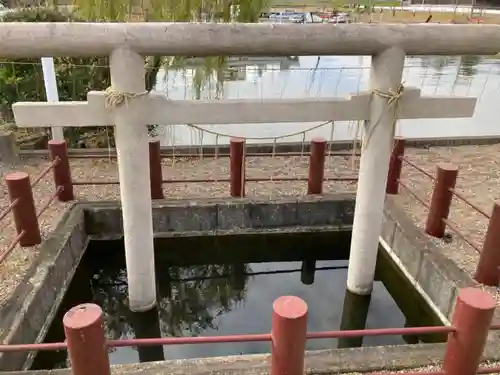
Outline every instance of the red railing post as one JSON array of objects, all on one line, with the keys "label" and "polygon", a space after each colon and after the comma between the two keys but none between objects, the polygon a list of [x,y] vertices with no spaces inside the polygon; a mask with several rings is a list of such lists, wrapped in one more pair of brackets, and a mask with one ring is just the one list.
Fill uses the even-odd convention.
[{"label": "red railing post", "polygon": [[59,201],[71,201],[75,199],[74,194],[70,168],[68,154],[67,145],[65,141],[51,140],[48,142],[49,154],[52,161],[53,161],[57,158],[59,160],[53,169],[53,177],[56,188],[62,187],[62,191],[59,192],[58,197]]},{"label": "red railing post", "polygon": [[326,141],[321,138],[316,138],[311,140],[310,151],[309,171],[308,182],[308,194],[322,194],[324,177],[325,151],[326,153]]},{"label": "red railing post", "polygon": [[110,375],[111,373],[106,341],[104,331],[104,323],[102,310],[98,305],[88,303],[76,306],[69,310],[63,317],[63,324],[71,367],[71,371],[72,375]]},{"label": "red railing post", "polygon": [[304,360],[307,326],[307,314],[308,308],[306,303],[300,298],[293,296],[282,296],[275,300],[273,307],[271,339],[271,371],[270,375],[304,375]]},{"label": "red railing post", "polygon": [[437,164],[436,180],[434,186],[429,211],[425,228],[425,232],[434,237],[441,238],[445,235],[446,224],[444,220],[448,218],[453,196],[452,190],[455,186],[458,173],[458,167],[452,164],[444,163]]},{"label": "red railing post", "polygon": [[402,157],[404,156],[405,146],[405,138],[396,137],[394,140],[394,144],[390,159],[389,171],[386,186],[386,194],[394,195],[398,194],[399,180],[401,175],[402,167]]},{"label": "red railing post", "polygon": [[232,138],[230,141],[230,191],[231,197],[245,197],[245,157],[244,153],[245,147],[245,140],[240,138]]},{"label": "red railing post", "polygon": [[18,234],[24,233],[19,242],[22,247],[28,247],[40,244],[42,241],[36,211],[31,184],[28,174],[21,172],[15,172],[5,175],[5,181],[8,191],[10,202],[14,204],[12,211],[16,228]]},{"label": "red railing post", "polygon": [[488,227],[476,270],[474,278],[480,283],[491,286],[498,286],[500,282],[500,201],[495,201],[491,217],[489,221]]},{"label": "red railing post", "polygon": [[456,328],[456,332],[452,332],[448,336],[443,366],[446,375],[475,375],[479,366],[483,350],[487,339],[488,333],[492,320],[496,304],[495,299],[486,292],[476,288],[466,288],[460,290],[456,300],[455,309],[452,320],[452,325]]},{"label": "red railing post", "polygon": [[153,140],[149,142],[149,154],[150,176],[150,183],[151,195],[152,199],[164,199],[162,184],[163,177],[162,174],[162,162],[160,144],[160,140]]}]

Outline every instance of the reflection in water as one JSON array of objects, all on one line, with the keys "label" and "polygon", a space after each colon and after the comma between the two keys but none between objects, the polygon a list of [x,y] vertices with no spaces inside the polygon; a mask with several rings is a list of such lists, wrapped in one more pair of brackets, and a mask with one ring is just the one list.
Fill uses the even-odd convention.
[{"label": "reflection in water", "polygon": [[[135,333],[135,338],[156,338],[161,337],[161,332],[159,324],[158,313],[156,308],[146,312],[138,313],[129,311],[128,316],[128,320],[130,321],[132,329]],[[140,363],[165,360],[162,346],[141,346],[137,348],[139,360]]]},{"label": "reflection in water", "polygon": [[246,271],[246,265],[243,263],[236,263],[232,265],[231,280],[233,289],[240,292],[244,290],[245,286],[246,278],[245,276],[247,276]]},{"label": "reflection in water", "polygon": [[[164,337],[214,336],[236,334],[253,334],[269,332],[271,327],[272,304],[277,297],[284,295],[295,295],[305,300],[309,305],[308,331],[320,331],[346,329],[402,327],[407,320],[381,282],[376,282],[371,300],[360,300],[345,292],[348,260],[324,260],[321,256],[316,261],[314,250],[319,243],[310,236],[307,241],[295,241],[295,251],[284,254],[282,261],[244,263],[236,261],[226,264],[197,264],[190,266],[180,266],[164,261],[173,258],[171,253],[195,255],[191,249],[177,245],[174,238],[167,249],[160,250],[156,260],[157,269],[158,303],[157,309],[144,313],[131,313],[127,304],[127,284],[123,249],[91,242],[71,285],[59,314],[51,328],[46,341],[62,341],[61,315],[75,304],[92,301],[100,305],[105,312],[105,331],[108,339]],[[111,362],[115,364],[142,362],[155,360],[260,353],[269,351],[269,343],[249,342],[226,344],[176,345],[162,347],[132,348],[116,348],[110,350]],[[311,340],[307,342],[307,350],[365,345],[404,344],[402,337],[392,336],[388,337],[370,337],[364,340]],[[47,352],[38,354],[33,369],[65,367],[66,362],[65,352],[52,353]],[[229,254],[244,251],[244,247],[220,248],[212,249],[210,245],[198,243],[197,249],[203,249],[202,254],[225,251]],[[277,254],[280,249],[262,246],[258,251]],[[398,288],[404,288],[405,283],[398,280]],[[200,262],[199,258],[194,257],[189,261]],[[384,265],[385,272],[392,266]],[[251,240],[246,240],[247,245],[252,246]],[[337,252],[343,258],[342,251]]]},{"label": "reflection in water", "polygon": [[[342,318],[340,326],[340,330],[361,330],[365,329],[371,298],[371,295],[359,295],[351,293],[350,291],[346,289],[343,306]],[[360,347],[363,343],[363,337],[345,337],[338,339],[338,348]]]},{"label": "reflection in water", "polygon": [[301,280],[303,284],[308,285],[312,285],[314,282],[315,273],[316,269],[316,261],[315,259],[311,259],[308,257],[302,262],[301,275]]},{"label": "reflection in water", "polygon": [[459,69],[459,75],[465,76],[468,77],[472,77],[476,75],[477,73],[477,66],[481,61],[481,57],[477,56],[461,56],[460,58]]},{"label": "reflection in water", "polygon": [[[192,80],[195,75],[190,69],[169,71],[166,80],[164,72],[159,74],[157,90],[168,92],[171,99],[271,99],[292,98],[341,97],[369,89],[370,56],[305,56],[294,59],[290,58],[251,62],[244,61],[247,65],[243,67],[228,67],[229,72],[223,85],[205,85],[201,91],[193,90]],[[405,85],[420,88],[425,96],[465,96],[479,98],[474,117],[461,119],[435,119],[401,120],[398,127],[398,135],[409,137],[429,137],[498,135],[499,131],[495,109],[500,96],[500,60],[478,56],[429,56],[415,57],[409,56],[406,60],[403,79]],[[268,137],[267,143],[272,143],[274,138],[311,128],[319,123],[272,124],[202,125],[209,130],[244,137]],[[188,127],[175,125],[161,128],[163,145],[197,144],[209,145],[228,143],[228,139],[208,134],[193,135]],[[355,135],[355,124],[347,122],[336,122],[333,140],[351,140]],[[326,126],[306,133],[306,141],[316,137],[330,138],[331,129]],[[302,142],[302,135],[279,138],[279,142]],[[265,144],[267,140],[253,140]]]}]

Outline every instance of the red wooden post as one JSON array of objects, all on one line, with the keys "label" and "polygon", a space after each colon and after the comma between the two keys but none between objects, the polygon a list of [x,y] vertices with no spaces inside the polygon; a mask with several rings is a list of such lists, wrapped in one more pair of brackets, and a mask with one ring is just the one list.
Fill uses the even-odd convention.
[{"label": "red wooden post", "polygon": [[450,333],[448,336],[443,366],[446,375],[475,375],[479,366],[483,350],[486,343],[488,333],[492,320],[496,304],[494,298],[486,292],[476,288],[466,288],[459,291],[452,320],[452,325],[456,328],[456,332]]},{"label": "red wooden post", "polygon": [[58,199],[63,202],[70,201],[75,199],[69,162],[67,146],[65,141],[51,140],[48,142],[49,154],[52,161],[58,158],[59,162],[53,167],[53,179],[57,189],[60,186],[64,189],[59,192]]},{"label": "red wooden post", "polygon": [[311,139],[308,183],[308,194],[322,194],[324,177],[325,152],[326,150],[326,141],[321,138],[316,138],[312,140]]},{"label": "red wooden post", "polygon": [[304,375],[304,360],[307,326],[307,314],[308,308],[306,303],[300,298],[293,296],[282,296],[275,300],[273,305],[272,326],[271,336],[272,340],[271,349],[271,371],[270,375]]},{"label": "red wooden post", "polygon": [[151,195],[152,199],[164,199],[162,184],[163,177],[162,176],[162,162],[160,144],[160,140],[154,140],[149,142],[149,154],[150,176],[150,183]]},{"label": "red wooden post", "polygon": [[245,158],[244,154],[245,144],[245,140],[240,138],[232,138],[230,141],[230,191],[231,197],[245,197]]},{"label": "red wooden post", "polygon": [[402,157],[404,156],[405,146],[405,138],[396,137],[394,140],[394,144],[391,156],[390,161],[388,176],[386,186],[386,194],[394,195],[398,194],[399,180],[401,175],[402,165]]},{"label": "red wooden post", "polygon": [[102,310],[98,305],[88,303],[76,306],[69,310],[63,317],[63,324],[71,366],[71,371],[72,375],[110,375],[111,373],[104,330],[104,323]]},{"label": "red wooden post", "polygon": [[18,234],[24,233],[19,242],[22,247],[28,247],[40,244],[42,242],[41,235],[36,212],[32,189],[28,174],[21,172],[15,172],[5,175],[5,181],[11,203],[16,202],[13,207],[12,211],[16,228]]},{"label": "red wooden post", "polygon": [[475,275],[475,279],[480,283],[491,286],[498,286],[500,282],[500,201],[495,201],[491,217],[489,223],[476,271]]},{"label": "red wooden post", "polygon": [[453,194],[451,190],[454,189],[458,173],[458,167],[452,164],[444,163],[437,164],[437,174],[428,215],[425,230],[426,233],[434,237],[441,238],[444,236],[446,227],[444,220],[448,218],[448,216],[452,200]]}]

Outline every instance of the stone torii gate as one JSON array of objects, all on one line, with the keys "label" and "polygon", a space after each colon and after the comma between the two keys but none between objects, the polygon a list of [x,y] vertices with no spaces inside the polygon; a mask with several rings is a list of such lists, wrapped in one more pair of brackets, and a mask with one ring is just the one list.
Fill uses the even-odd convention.
[{"label": "stone torii gate", "polygon": [[[96,126],[115,125],[126,254],[130,309],[137,311],[149,310],[156,302],[154,269],[152,212],[149,182],[147,124],[218,124],[365,120],[365,132],[360,167],[348,278],[348,289],[355,294],[370,294],[372,289],[385,194],[385,187],[396,119],[471,117],[477,99],[449,97],[438,98],[421,97],[418,89],[406,88],[400,91],[405,54],[496,54],[497,43],[484,43],[484,30],[488,31],[493,39],[500,40],[500,27],[491,28],[487,26],[479,32],[464,24],[454,28],[416,25],[345,25],[325,26],[309,25],[299,28],[281,25],[146,24],[16,24],[0,25],[0,52],[9,57],[27,57],[52,54],[77,56],[110,54],[112,91],[108,92],[89,92],[87,102],[44,103],[40,102],[17,103],[12,107],[17,125],[23,127],[64,126]],[[154,93],[145,93],[143,54],[194,55],[226,54],[272,55],[373,54],[369,91],[349,98],[276,100],[173,101]],[[284,39],[279,46],[267,42]],[[33,38],[30,43],[18,36]],[[383,46],[373,41],[385,41]]]}]

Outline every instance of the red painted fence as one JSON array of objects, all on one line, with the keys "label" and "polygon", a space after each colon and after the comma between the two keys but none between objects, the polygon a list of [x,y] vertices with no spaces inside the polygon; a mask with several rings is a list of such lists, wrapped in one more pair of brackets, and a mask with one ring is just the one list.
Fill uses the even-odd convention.
[{"label": "red painted fence", "polygon": [[54,201],[58,197],[64,194],[64,186],[56,184],[54,192],[38,211],[36,211],[35,202],[32,189],[53,170],[54,176],[58,168],[63,161],[55,155],[50,163],[32,182],[28,173],[22,172],[15,172],[7,174],[4,179],[8,192],[10,203],[7,207],[0,212],[0,221],[6,218],[9,213],[12,213],[13,219],[16,229],[17,235],[6,249],[0,255],[0,264],[7,257],[18,244],[23,247],[29,247],[37,245],[42,242],[41,234],[38,219]]},{"label": "red painted fence", "polygon": [[[281,297],[274,302],[271,333],[252,335],[116,340],[106,342],[102,325],[102,310],[97,306],[89,304],[75,307],[66,314],[63,321],[67,342],[42,344],[0,345],[0,352],[68,349],[74,375],[88,374],[99,375],[110,374],[107,347],[191,344],[254,341],[271,341],[272,375],[303,375],[305,340],[310,339],[390,335],[402,335],[440,333],[449,333],[442,371],[431,374],[461,375],[500,372],[500,368],[477,369],[489,329],[500,329],[500,325],[491,325],[495,302],[489,294],[478,289],[468,288],[459,292],[451,327],[423,327],[320,332],[307,333],[307,305],[297,297]],[[436,176],[423,170],[404,157],[404,139],[398,138],[391,157],[386,192],[390,194],[397,194],[400,186],[429,209],[425,232],[433,237],[443,237],[447,226],[474,247],[448,217],[452,198],[457,198],[468,204],[490,220],[482,249],[475,247],[481,254],[475,277],[480,282],[490,285],[498,285],[500,260],[500,202],[496,202],[490,216],[464,198],[455,188],[459,168],[449,164],[438,164]],[[118,184],[118,181],[72,181],[67,145],[59,141],[50,141],[49,148],[52,162],[32,182],[25,172],[14,172],[5,177],[11,203],[0,214],[0,221],[12,211],[18,235],[7,250],[0,257],[0,263],[18,243],[22,246],[33,246],[41,242],[38,218],[54,200],[69,201],[75,199],[74,186],[89,184]],[[322,194],[324,180],[340,180],[357,181],[356,177],[348,178],[324,177],[326,143],[322,138],[311,141],[309,172],[307,180],[308,194]],[[244,196],[246,181],[263,181],[268,179],[247,178],[245,171],[245,144],[243,140],[232,139],[230,143],[230,178],[225,181],[230,183],[230,195],[234,197]],[[150,143],[151,193],[153,199],[164,199],[162,184],[174,182],[207,182],[207,180],[164,180],[162,176],[160,145],[158,141]],[[432,198],[429,205],[400,180],[403,164],[415,169],[434,182]],[[55,188],[54,193],[37,213],[35,207],[32,188],[52,170]],[[296,181],[302,179],[277,177],[275,181]],[[351,156],[345,153],[328,153],[334,155]],[[420,375],[432,373],[419,372]]]},{"label": "red painted fence", "polygon": [[[500,282],[500,201],[494,202],[492,214],[488,214],[468,200],[455,188],[458,174],[458,167],[448,163],[441,163],[436,166],[436,176],[432,175],[411,162],[404,156],[405,142],[404,138],[396,138],[390,161],[390,166],[386,188],[386,193],[390,195],[398,194],[400,186],[429,210],[424,231],[429,235],[438,238],[444,238],[447,227],[479,253],[479,260],[474,278],[480,283],[491,286],[497,286]],[[453,197],[465,203],[489,220],[489,223],[482,248],[462,233],[458,225],[449,218],[450,209]],[[400,178],[403,165],[413,168],[425,176],[434,183],[431,201],[429,204],[418,195],[406,184]]]},{"label": "red painted fence", "polygon": [[[71,173],[70,158],[65,141],[57,141],[51,140],[48,145],[51,164],[46,168],[30,183],[30,176],[23,172],[15,172],[7,174],[4,178],[10,196],[10,204],[0,212],[0,220],[6,218],[8,214],[12,213],[17,231],[17,235],[8,248],[0,254],[0,263],[10,254],[17,244],[26,247],[38,245],[42,242],[38,219],[56,198],[62,202],[67,202],[75,199],[74,186],[87,185],[118,185],[120,181],[73,181]],[[250,178],[245,176],[245,140],[235,138],[230,140],[230,154],[221,156],[229,156],[230,170],[230,175],[228,179],[211,180],[207,179],[163,179],[162,172],[162,156],[160,150],[160,142],[157,140],[149,142],[150,186],[152,199],[164,199],[163,184],[172,183],[229,182],[231,187],[228,192],[231,197],[245,197],[245,182],[276,181],[307,181],[308,194],[323,194],[323,181],[357,181],[357,176],[341,177],[324,177],[326,149],[326,140],[317,138],[311,141],[309,174],[308,178],[292,177]],[[40,180],[47,176],[52,171],[54,184],[54,193],[37,213],[35,207],[33,189]],[[353,156],[353,153],[339,152],[328,152],[329,156]],[[303,156],[303,153],[275,153],[274,156]],[[252,154],[256,156],[261,154]]]},{"label": "red painted fence", "polygon": [[[424,232],[434,237],[443,238],[447,227],[477,251],[480,255],[475,277],[478,282],[496,287],[500,282],[500,202],[495,202],[491,216],[470,202],[455,188],[459,168],[451,164],[442,163],[437,165],[435,176],[418,167],[404,156],[405,142],[404,138],[396,138],[391,157],[386,189],[388,195],[398,194],[400,186],[429,210]],[[41,243],[41,237],[38,218],[56,198],[64,202],[75,200],[74,186],[83,185],[96,185],[119,184],[119,181],[73,181],[67,147],[65,141],[49,141],[49,154],[52,162],[31,183],[29,176],[23,172],[15,172],[4,176],[11,202],[0,214],[0,220],[5,218],[11,211],[16,225],[17,235],[8,248],[0,254],[0,264],[18,244],[24,247],[33,246]],[[307,194],[322,194],[324,181],[357,181],[357,176],[347,177],[325,177],[324,170],[327,144],[324,139],[318,138],[311,140],[308,178],[286,177],[273,177],[272,181],[307,181]],[[449,217],[452,198],[458,199],[466,203],[490,221],[482,248],[467,238]],[[251,178],[246,176],[245,164],[246,157],[244,139],[230,139],[229,156],[230,173],[228,179],[220,179],[216,182],[230,182],[228,194],[233,197],[245,197],[245,186],[247,182],[270,181],[270,178]],[[162,174],[162,158],[159,141],[152,141],[149,145],[150,182],[152,199],[164,199],[163,184],[170,183],[211,182],[216,181],[204,179],[164,180]],[[400,179],[403,164],[421,173],[434,183],[434,187],[430,204],[425,201]],[[37,213],[35,207],[32,188],[52,171],[54,181],[54,193]],[[331,156],[353,156],[351,152],[327,152]],[[304,153],[286,153],[281,155],[300,156]]]},{"label": "red painted fence", "polygon": [[[326,141],[320,138],[312,139],[310,147],[309,175],[307,178],[283,176],[263,177],[247,177],[245,171],[246,158],[245,149],[245,139],[235,138],[230,140],[229,155],[219,155],[220,157],[229,156],[230,172],[229,179],[163,179],[161,163],[160,140],[150,141],[149,154],[151,190],[152,199],[164,199],[162,185],[170,183],[230,182],[229,196],[234,197],[245,197],[245,186],[247,182],[284,181],[307,181],[308,187],[308,194],[323,194],[323,181],[357,181],[357,176],[348,176],[344,177],[334,176],[324,176],[326,149]],[[84,185],[117,185],[120,181],[72,181],[68,152],[64,141],[49,141],[50,156],[59,158],[61,162],[58,166],[55,180],[56,186],[64,186],[64,191],[72,192],[59,199],[62,201],[69,201],[74,199],[73,186]],[[329,156],[343,156],[348,157],[353,155],[352,153],[340,152],[328,152]],[[274,156],[303,156],[303,153],[292,152],[288,153],[274,154]],[[266,156],[261,154],[251,154],[255,156]]]},{"label": "red painted fence", "polygon": [[[429,210],[424,232],[439,239],[445,235],[445,229],[449,228],[479,253],[480,257],[475,276],[476,280],[483,284],[497,286],[500,281],[500,202],[495,202],[491,216],[467,200],[455,187],[459,168],[451,164],[438,164],[435,176],[427,172],[404,157],[405,143],[404,138],[396,138],[391,157],[386,189],[388,195],[398,194],[400,186]],[[0,220],[5,218],[11,211],[16,225],[17,235],[8,248],[0,254],[0,263],[8,256],[18,243],[24,247],[40,244],[41,240],[38,218],[56,198],[63,202],[75,200],[74,186],[83,185],[96,185],[119,184],[119,181],[72,181],[70,159],[65,141],[49,141],[49,153],[52,163],[46,168],[31,183],[29,176],[23,172],[13,172],[4,177],[9,192],[10,204],[0,212]],[[318,138],[311,140],[309,158],[309,170],[307,178],[287,177],[272,177],[272,181],[307,181],[307,194],[322,194],[324,181],[357,181],[357,176],[343,177],[329,177],[324,175],[327,143],[324,139]],[[489,220],[488,230],[481,248],[461,232],[457,224],[448,217],[453,196],[466,203]],[[220,156],[229,156],[230,173],[228,179],[218,179],[217,182],[229,182],[228,196],[236,197],[244,197],[246,182],[270,181],[270,178],[254,178],[246,176],[246,165],[245,140],[235,138],[230,140],[229,154]],[[160,142],[156,140],[149,143],[150,184],[152,199],[164,199],[163,184],[171,183],[214,182],[217,180],[197,179],[162,179],[162,156],[160,150]],[[427,203],[406,184],[400,178],[403,165],[414,169],[421,173],[434,183],[434,187],[431,202]],[[54,193],[37,213],[35,209],[32,187],[52,171],[54,181]],[[353,156],[352,152],[328,152],[328,156]],[[303,153],[280,153],[281,156],[302,156]]]},{"label": "red painted fence", "polygon": [[[491,325],[496,302],[487,292],[474,288],[465,288],[460,291],[457,298],[451,326],[442,326],[335,331],[321,332],[307,332],[308,305],[298,297],[290,296],[279,297],[273,304],[271,333],[244,335],[197,337],[176,337],[140,339],[105,340],[103,313],[99,306],[92,304],[83,304],[70,309],[63,318],[63,323],[66,341],[57,343],[0,345],[0,352],[41,351],[67,349],[69,356],[73,375],[110,375],[111,371],[107,348],[117,347],[220,343],[269,341],[271,356],[271,375],[303,375],[306,340],[347,337],[448,333],[442,373],[448,375],[469,375],[477,373],[490,373],[500,371],[498,368],[478,369],[489,329],[500,329],[500,326]],[[435,373],[418,372],[423,375]]]}]

